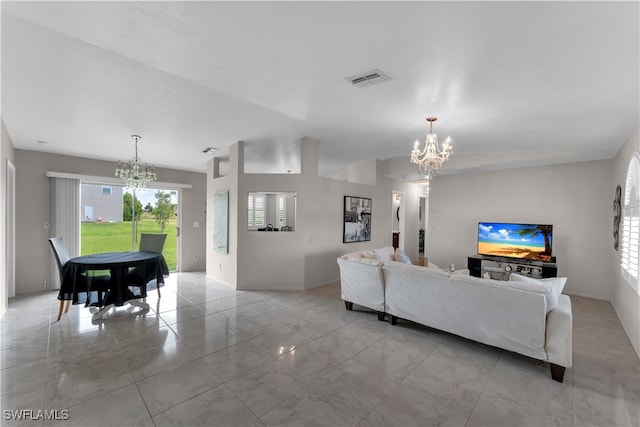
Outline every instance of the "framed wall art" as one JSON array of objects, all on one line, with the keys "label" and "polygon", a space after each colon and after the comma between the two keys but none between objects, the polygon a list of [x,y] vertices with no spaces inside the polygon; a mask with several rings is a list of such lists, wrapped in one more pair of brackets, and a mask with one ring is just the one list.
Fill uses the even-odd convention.
[{"label": "framed wall art", "polygon": [[213,221],[213,229],[214,233],[213,237],[214,243],[214,251],[220,253],[228,253],[228,222],[229,200],[229,191],[219,191],[214,193],[213,206],[214,210]]},{"label": "framed wall art", "polygon": [[344,203],[343,239],[343,243],[359,242],[371,240],[371,224],[372,202],[371,198],[365,198],[349,196],[344,196]]}]

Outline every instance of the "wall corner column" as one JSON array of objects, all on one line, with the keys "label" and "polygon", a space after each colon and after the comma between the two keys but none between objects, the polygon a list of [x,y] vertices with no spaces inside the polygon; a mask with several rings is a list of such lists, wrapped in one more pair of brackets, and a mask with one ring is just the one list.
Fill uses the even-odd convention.
[{"label": "wall corner column", "polygon": [[230,160],[230,176],[234,177],[241,174],[244,174],[244,141],[239,141],[231,145],[229,154]]},{"label": "wall corner column", "polygon": [[303,137],[301,140],[301,174],[307,175],[318,176],[319,170],[319,141],[315,139],[307,137]]},{"label": "wall corner column", "polygon": [[220,159],[216,157],[213,157],[209,162],[208,167],[210,170],[208,171],[214,180],[215,179],[220,177]]}]

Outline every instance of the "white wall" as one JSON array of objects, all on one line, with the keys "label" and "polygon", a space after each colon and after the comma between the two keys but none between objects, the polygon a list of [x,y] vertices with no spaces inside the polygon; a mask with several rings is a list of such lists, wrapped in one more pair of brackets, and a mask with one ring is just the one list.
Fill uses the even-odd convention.
[{"label": "white wall", "polygon": [[611,190],[612,160],[602,160],[568,164],[436,177],[431,184],[426,251],[430,261],[442,266],[454,263],[457,268],[466,267],[467,256],[477,253],[477,223],[483,221],[554,224],[553,253],[557,257],[558,275],[568,277],[565,293],[609,300],[614,269],[610,263],[612,242],[612,211],[613,189]]},{"label": "white wall", "polygon": [[6,284],[6,267],[5,262],[6,258],[5,247],[6,225],[6,198],[7,190],[6,185],[7,161],[10,161],[15,167],[15,149],[2,119],[0,117],[0,164],[1,162],[0,171],[0,236],[4,237],[0,243],[0,318],[4,313],[8,305],[8,290]]},{"label": "white wall", "polygon": [[[639,356],[640,356],[640,296],[621,276],[619,272],[620,258],[620,254],[614,250],[612,244],[609,247],[609,256],[614,274],[611,297],[611,301],[626,332]],[[636,127],[634,131],[630,136],[613,161],[613,179],[609,186],[608,191],[609,200],[613,202],[614,192],[617,185],[622,186],[622,193],[624,199],[624,193],[626,177],[629,162],[634,151],[640,151],[640,127]],[[610,209],[610,218],[612,222],[613,211]]]},{"label": "white wall", "polygon": [[[116,164],[111,162],[31,151],[15,150],[16,168],[16,214],[17,218],[16,231],[16,253],[17,257],[16,276],[16,293],[20,294],[42,290],[44,280],[50,280],[51,250],[48,244],[49,230],[43,226],[49,221],[49,184],[44,172],[49,171],[96,176],[113,177]],[[156,168],[158,181],[191,184],[192,189],[182,189],[181,236],[182,241],[181,264],[181,271],[195,271],[205,269],[205,227],[194,228],[193,223],[198,221],[201,225],[205,223],[206,174],[159,168]]]}]

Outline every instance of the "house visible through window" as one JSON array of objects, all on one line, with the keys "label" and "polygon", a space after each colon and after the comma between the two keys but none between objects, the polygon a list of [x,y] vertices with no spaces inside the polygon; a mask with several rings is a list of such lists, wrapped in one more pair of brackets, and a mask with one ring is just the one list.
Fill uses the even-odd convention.
[{"label": "house visible through window", "polygon": [[628,168],[624,192],[624,203],[622,211],[622,217],[620,234],[621,248],[620,252],[621,262],[621,274],[632,287],[638,291],[639,289],[638,285],[640,256],[640,153],[636,152],[633,155]]}]

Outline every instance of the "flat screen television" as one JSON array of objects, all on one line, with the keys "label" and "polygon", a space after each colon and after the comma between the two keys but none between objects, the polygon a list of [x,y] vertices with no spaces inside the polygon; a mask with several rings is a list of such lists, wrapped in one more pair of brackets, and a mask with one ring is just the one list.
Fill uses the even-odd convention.
[{"label": "flat screen television", "polygon": [[509,223],[479,222],[478,227],[478,255],[512,258],[527,259],[541,261],[551,261],[552,253],[552,244],[553,226],[546,224],[523,224]]}]

